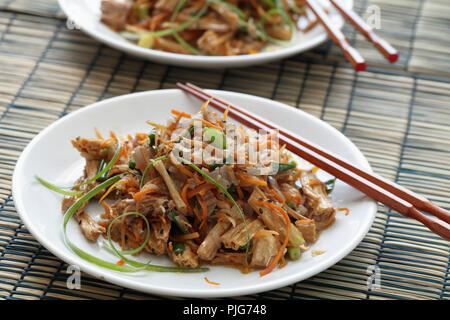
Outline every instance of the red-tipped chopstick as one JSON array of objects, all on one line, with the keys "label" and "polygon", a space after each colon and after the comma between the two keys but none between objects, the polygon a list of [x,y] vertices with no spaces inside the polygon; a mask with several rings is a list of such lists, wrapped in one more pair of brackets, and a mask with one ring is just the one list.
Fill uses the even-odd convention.
[{"label": "red-tipped chopstick", "polygon": [[[277,126],[272,123],[238,107],[208,94],[199,88],[191,84],[185,85],[177,83],[178,87],[204,101],[210,100],[210,105],[223,112],[229,107],[228,115],[239,122],[249,127],[257,130],[262,129],[267,131],[274,130],[279,130],[279,139],[282,144],[286,144],[286,148],[291,151],[352,186],[376,200],[388,206],[404,215],[421,222],[431,230],[445,239],[450,240],[450,226],[448,222],[450,221],[450,213],[444,209],[440,208],[432,203],[424,197],[420,196],[409,190],[374,174],[355,167],[344,160],[316,146],[295,134]],[[442,220],[434,219],[420,212],[411,202],[416,203],[418,208],[424,211],[432,214]]]},{"label": "red-tipped chopstick", "polygon": [[341,14],[344,18],[348,21],[362,34],[366,37],[366,39],[373,43],[376,48],[384,55],[389,62],[393,63],[397,61],[399,56],[397,50],[394,48],[387,42],[378,36],[368,24],[358,15],[352,10],[346,8],[341,4],[339,0],[329,0],[332,4]]},{"label": "red-tipped chopstick", "polygon": [[338,28],[333,25],[325,11],[313,0],[304,0],[307,5],[315,15],[321,24],[323,25],[331,39],[335,42],[334,43],[340,47],[348,61],[350,62],[356,71],[364,71],[366,68],[366,62],[356,49],[355,49],[349,44],[344,35]]}]

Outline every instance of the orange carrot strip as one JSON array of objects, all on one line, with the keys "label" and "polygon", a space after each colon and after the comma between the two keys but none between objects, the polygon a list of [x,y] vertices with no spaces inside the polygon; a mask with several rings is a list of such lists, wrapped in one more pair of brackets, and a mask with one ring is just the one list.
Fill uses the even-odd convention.
[{"label": "orange carrot strip", "polygon": [[134,199],[138,201],[139,200],[146,194],[157,193],[158,191],[158,189],[151,188],[147,188],[139,192],[134,194],[133,197]]},{"label": "orange carrot strip", "polygon": [[198,232],[194,232],[194,233],[185,234],[176,236],[173,237],[174,240],[178,242],[182,242],[182,241],[195,239],[200,237],[199,233]]},{"label": "orange carrot strip", "polygon": [[107,204],[105,200],[104,200],[101,202],[106,214],[109,216],[111,216],[111,209],[109,205]]},{"label": "orange carrot strip", "polygon": [[205,203],[201,198],[201,197],[197,195],[197,199],[202,209],[202,220],[206,220],[207,218],[207,207]]},{"label": "orange carrot strip", "polygon": [[181,197],[187,208],[188,213],[191,215],[193,214],[192,209],[189,203],[187,196],[187,190],[190,184],[186,183],[183,188],[181,193]]},{"label": "orange carrot strip", "polygon": [[121,180],[119,181],[118,181],[111,186],[106,192],[99,200],[99,203],[101,203],[109,194],[117,185],[119,185],[127,183],[127,181]]},{"label": "orange carrot strip", "polygon": [[187,199],[189,199],[196,195],[197,194],[203,195],[205,192],[215,187],[213,184],[207,183],[203,183],[187,193]]},{"label": "orange carrot strip", "polygon": [[261,205],[269,206],[271,208],[278,211],[283,217],[285,219],[286,225],[286,235],[282,245],[279,250],[277,254],[274,258],[269,266],[265,269],[260,272],[260,276],[263,276],[271,272],[275,267],[282,257],[285,249],[287,246],[289,238],[290,230],[290,225],[291,225],[289,217],[283,208],[270,202],[258,201]]},{"label": "orange carrot strip", "polygon": [[200,110],[200,111],[204,111],[206,109],[210,102],[213,98],[211,98],[207,100],[202,106]]},{"label": "orange carrot strip", "polygon": [[122,259],[116,262],[116,264],[120,266],[124,265],[125,263],[126,262]]},{"label": "orange carrot strip", "polygon": [[350,213],[349,208],[345,207],[341,207],[336,209],[340,211],[344,211],[346,212],[345,215],[346,216]]},{"label": "orange carrot strip", "polygon": [[220,131],[222,131],[222,128],[213,124],[210,122],[206,120],[202,119],[199,119],[203,122],[202,123],[209,127],[214,128]]},{"label": "orange carrot strip", "polygon": [[95,126],[94,128],[96,135],[99,139],[104,140],[104,139],[97,128]]},{"label": "orange carrot strip", "polygon": [[208,283],[214,285],[220,285],[220,283],[214,282],[213,282],[207,279],[209,278],[205,277],[204,276],[204,280]]},{"label": "orange carrot strip", "polygon": [[191,118],[191,114],[190,114],[183,112],[173,109],[171,111],[172,114],[183,117],[191,119],[189,118]]},{"label": "orange carrot strip", "polygon": [[114,138],[110,138],[105,140],[100,144],[99,149],[102,149],[110,145],[116,141],[116,139]]},{"label": "orange carrot strip", "polygon": [[284,201],[281,197],[274,189],[270,189],[269,192],[278,202],[283,203],[284,203]]},{"label": "orange carrot strip", "polygon": [[159,129],[165,130],[168,129],[167,127],[156,123],[151,122],[147,120],[146,123],[150,125]]}]

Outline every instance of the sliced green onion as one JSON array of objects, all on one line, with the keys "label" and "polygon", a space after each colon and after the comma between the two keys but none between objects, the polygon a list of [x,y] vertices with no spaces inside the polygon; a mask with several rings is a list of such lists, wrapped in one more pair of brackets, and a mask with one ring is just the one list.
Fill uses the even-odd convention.
[{"label": "sliced green onion", "polygon": [[275,167],[278,167],[278,171],[285,171],[296,168],[296,163],[293,161],[289,162],[291,163],[273,163],[274,168]]},{"label": "sliced green onion", "polygon": [[180,254],[184,252],[185,251],[185,247],[184,243],[180,242],[173,242],[173,252],[176,254]]},{"label": "sliced green onion", "polygon": [[[278,7],[279,5],[277,4],[277,8],[272,9],[267,11],[261,19],[255,24],[265,40],[272,42],[276,44],[285,45],[290,43],[294,37],[295,31],[296,30],[294,25],[287,14],[284,10],[284,9]],[[280,40],[269,36],[265,30],[264,25],[267,18],[273,14],[279,14],[283,20],[285,24],[287,24],[289,27],[291,31],[291,39],[288,41]],[[279,1],[276,2],[278,3]]]},{"label": "sliced green onion", "polygon": [[168,216],[170,220],[174,222],[176,226],[180,229],[181,232],[185,234],[189,234],[189,231],[188,231],[182,226],[181,225],[176,219],[177,215],[174,210],[171,210]]},{"label": "sliced green onion", "polygon": [[225,188],[224,186],[223,186],[193,163],[187,160],[180,157],[177,157],[180,161],[185,163],[190,166],[200,174],[203,176],[225,194],[226,197],[231,200],[233,204],[237,209],[243,221],[245,228],[247,236],[246,251],[246,262],[248,265],[248,257],[250,242],[250,235],[248,229],[248,228],[244,214],[241,209],[237,204],[234,199],[230,194]]},{"label": "sliced green onion", "polygon": [[299,260],[301,257],[301,252],[300,248],[296,247],[288,247],[288,254],[290,259],[296,261],[294,260]]},{"label": "sliced green onion", "polygon": [[330,179],[324,182],[325,186],[326,186],[326,190],[327,194],[331,193],[333,190],[335,186],[336,178],[331,178],[333,179]]},{"label": "sliced green onion", "polygon": [[65,213],[63,219],[63,233],[66,244],[68,245],[73,252],[83,259],[96,265],[112,270],[123,272],[135,272],[140,271],[140,269],[132,268],[125,266],[121,266],[114,263],[103,260],[96,257],[84,251],[71,242],[68,236],[66,231],[68,222],[78,209],[85,203],[101,191],[105,189],[116,182],[121,179],[121,175],[117,175],[100,184],[92,189],[77,200]]},{"label": "sliced green onion", "polygon": [[155,136],[156,132],[154,127],[151,132],[150,132],[148,136],[149,138],[149,143],[152,148],[155,144]]},{"label": "sliced green onion", "polygon": [[55,192],[62,194],[66,196],[72,196],[72,197],[81,195],[83,192],[84,191],[80,191],[72,192],[64,190],[57,186],[56,186],[49,182],[36,175],[35,174],[35,179],[41,184],[47,188]]},{"label": "sliced green onion", "polygon": [[224,1],[218,0],[211,0],[211,2],[212,2],[223,5],[227,7],[232,11],[238,15],[240,19],[246,20],[246,14],[238,7],[230,3]]},{"label": "sliced green onion", "polygon": [[40,177],[35,175],[36,180],[44,186],[51,190],[64,195],[69,196],[77,196],[83,193],[82,191],[70,192],[62,189],[75,189],[82,186],[90,183],[98,179],[110,170],[110,169],[116,161],[119,156],[121,147],[119,141],[117,144],[117,149],[112,159],[102,170],[98,171],[96,175],[92,178],[82,183],[69,187],[60,187],[56,186]]},{"label": "sliced green onion", "polygon": [[203,130],[203,134],[206,139],[214,146],[217,148],[222,149],[226,149],[226,141],[224,133],[214,128],[208,127]]},{"label": "sliced green onion", "polygon": [[[68,222],[75,213],[81,206],[92,198],[101,191],[105,189],[116,182],[121,179],[122,175],[117,175],[100,184],[92,189],[77,200],[65,213],[63,219],[63,232],[65,241],[70,248],[79,256],[85,260],[101,267],[116,271],[125,272],[136,272],[146,270],[160,272],[200,272],[210,270],[207,268],[185,268],[151,265],[147,263],[142,263],[126,258],[118,251],[105,246],[108,250],[112,250],[132,267],[117,265],[117,264],[100,259],[84,251],[71,242],[67,234],[66,230]],[[148,227],[148,220],[146,220],[144,216],[139,213],[134,212],[128,214],[136,214],[142,216],[146,222]],[[142,246],[134,250],[126,251],[124,252],[132,252],[142,247]]]},{"label": "sliced green onion", "polygon": [[166,159],[169,158],[166,156],[162,156],[155,159],[152,159],[145,169],[142,175],[142,176],[140,184],[140,188],[142,188],[144,185],[145,178],[147,174],[149,169],[153,166],[154,162]]}]

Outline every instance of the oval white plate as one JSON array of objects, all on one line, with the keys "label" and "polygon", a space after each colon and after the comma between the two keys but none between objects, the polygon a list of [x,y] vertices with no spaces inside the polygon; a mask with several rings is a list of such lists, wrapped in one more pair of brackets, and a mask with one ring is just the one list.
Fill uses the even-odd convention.
[{"label": "oval white plate", "polygon": [[[190,274],[142,272],[131,274],[119,273],[98,267],[79,258],[63,242],[62,231],[61,196],[52,192],[35,182],[33,176],[37,174],[59,185],[71,185],[82,173],[84,161],[76,150],[71,146],[70,139],[79,136],[94,137],[94,126],[106,135],[111,129],[120,134],[140,132],[148,132],[150,128],[144,121],[150,119],[154,122],[165,124],[172,108],[192,113],[199,111],[202,102],[175,89],[130,94],[102,101],[83,108],[60,119],[39,133],[24,150],[17,163],[13,177],[13,195],[16,207],[24,223],[35,238],[51,252],[68,263],[79,266],[83,271],[110,282],[130,288],[156,294],[190,297],[219,297],[251,294],[282,287],[310,277],[328,268],[349,254],[361,241],[369,229],[376,214],[377,203],[339,180],[332,194],[334,205],[350,208],[350,214],[345,216],[343,212],[338,212],[336,222],[328,229],[323,232],[311,249],[327,251],[323,254],[312,258],[310,249],[299,261],[290,262],[283,268],[261,278],[257,271],[245,275],[235,268],[212,266],[208,272]],[[330,125],[304,112],[271,100],[244,94],[221,91],[209,91],[218,96],[242,106],[273,121],[338,154],[360,167],[370,169],[368,162],[354,144]],[[113,262],[118,260],[97,244],[93,244],[85,240],[75,222],[71,221],[69,227],[69,237],[81,248],[97,256]],[[152,257],[153,263],[171,265],[166,257]],[[208,284],[204,279],[205,275],[210,281],[219,282],[219,286]],[[90,213],[97,212],[94,208]]]},{"label": "oval white plate", "polygon": [[[101,0],[58,0],[61,8],[70,20],[69,27],[78,27],[92,37],[116,49],[144,58],[157,62],[187,67],[210,68],[221,68],[247,66],[261,64],[280,59],[297,54],[310,49],[318,45],[327,39],[327,34],[324,28],[320,25],[318,25],[305,34],[298,32],[296,39],[288,47],[277,49],[273,51],[249,55],[229,56],[201,56],[178,54],[142,48],[128,41],[102,23],[100,21],[101,12],[100,7]],[[330,19],[338,28],[342,28],[344,21],[338,12],[330,5],[328,1],[320,1],[330,12]],[[352,8],[353,0],[341,0],[346,8]]]}]

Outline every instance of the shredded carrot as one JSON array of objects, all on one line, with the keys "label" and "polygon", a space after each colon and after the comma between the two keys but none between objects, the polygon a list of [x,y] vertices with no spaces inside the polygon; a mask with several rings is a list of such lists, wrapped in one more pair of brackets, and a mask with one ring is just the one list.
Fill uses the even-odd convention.
[{"label": "shredded carrot", "polygon": [[279,203],[284,203],[284,201],[282,197],[273,189],[270,189],[269,192]]},{"label": "shredded carrot", "polygon": [[215,285],[220,285],[220,283],[214,282],[213,282],[207,279],[209,278],[205,277],[204,276],[205,281],[210,284]]},{"label": "shredded carrot", "polygon": [[265,269],[260,272],[260,276],[263,276],[271,272],[275,267],[282,257],[284,253],[284,251],[287,246],[289,238],[291,225],[289,217],[283,208],[270,202],[258,201],[261,205],[269,206],[271,208],[278,211],[283,217],[285,219],[286,225],[286,235],[282,245],[279,250],[277,254],[274,258],[269,266]]},{"label": "shredded carrot", "polygon": [[189,203],[187,196],[187,190],[190,184],[186,183],[183,188],[181,192],[181,197],[187,208],[188,213],[191,215],[192,215],[192,209]]},{"label": "shredded carrot", "polygon": [[172,114],[183,117],[188,118],[190,119],[191,117],[191,115],[187,113],[183,112],[173,109],[171,111]]},{"label": "shredded carrot", "polygon": [[125,263],[126,262],[122,259],[116,262],[116,264],[120,266],[124,265]]},{"label": "shredded carrot", "polygon": [[110,217],[111,215],[111,209],[109,205],[107,204],[105,200],[104,200],[101,202],[103,207],[105,211],[105,214],[109,215],[107,216]]},{"label": "shredded carrot", "polygon": [[208,121],[203,119],[200,119],[204,125],[205,125],[212,128],[216,129],[220,131],[222,131],[222,128],[216,125],[215,125]]},{"label": "shredded carrot", "polygon": [[213,98],[211,98],[207,100],[202,106],[200,110],[200,111],[204,111],[206,109],[210,102]]},{"label": "shredded carrot", "polygon": [[104,139],[97,128],[95,126],[94,128],[96,135],[99,139],[104,140]]},{"label": "shredded carrot", "polygon": [[159,192],[158,191],[158,189],[154,188],[147,188],[139,192],[134,194],[133,197],[134,199],[138,201],[139,200],[146,194]]},{"label": "shredded carrot", "polygon": [[267,182],[263,180],[256,177],[252,177],[245,174],[237,173],[236,172],[236,176],[243,186],[248,185],[253,185],[251,184],[262,186],[267,186]]},{"label": "shredded carrot", "polygon": [[187,193],[187,199],[189,199],[198,194],[203,195],[209,190],[216,187],[215,186],[215,185],[208,183],[203,183]]},{"label": "shredded carrot", "polygon": [[162,130],[166,130],[169,129],[165,126],[151,122],[147,120],[146,123],[152,126]]},{"label": "shredded carrot", "polygon": [[316,166],[315,166],[310,170],[314,173],[316,173],[320,168]]},{"label": "shredded carrot", "polygon": [[111,186],[100,199],[99,202],[100,204],[109,194],[116,186],[121,185],[127,183],[127,181],[123,180],[119,180],[121,181],[118,181]]},{"label": "shredded carrot", "polygon": [[345,207],[341,207],[336,209],[340,211],[345,211],[345,216],[346,216],[350,213],[349,208]]},{"label": "shredded carrot", "polygon": [[231,105],[228,105],[226,110],[225,111],[223,115],[223,121],[226,121],[230,106]]},{"label": "shredded carrot", "polygon": [[202,209],[202,220],[206,220],[207,218],[207,207],[205,203],[201,198],[201,197],[197,195],[197,199]]},{"label": "shredded carrot", "polygon": [[176,236],[173,237],[174,240],[178,242],[182,242],[182,241],[195,239],[200,237],[199,233],[198,232],[194,232],[194,233],[185,234]]},{"label": "shredded carrot", "polygon": [[117,137],[114,131],[110,131],[110,137],[116,139]]},{"label": "shredded carrot", "polygon": [[110,138],[105,140],[100,144],[99,149],[102,149],[114,143],[115,141],[116,143],[116,139],[114,138]]}]

